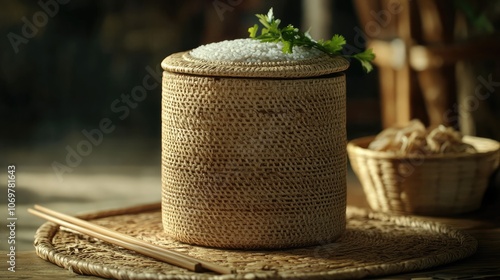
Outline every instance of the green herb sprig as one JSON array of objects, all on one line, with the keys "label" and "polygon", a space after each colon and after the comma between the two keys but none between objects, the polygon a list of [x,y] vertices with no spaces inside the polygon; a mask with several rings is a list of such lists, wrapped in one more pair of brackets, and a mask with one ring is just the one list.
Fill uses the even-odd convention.
[{"label": "green herb sprig", "polygon": [[257,39],[263,42],[280,42],[283,44],[282,51],[285,53],[293,53],[293,46],[302,46],[308,48],[314,48],[333,56],[342,56],[348,58],[353,58],[359,61],[367,73],[373,70],[372,60],[376,57],[371,48],[362,52],[352,55],[341,54],[346,42],[345,38],[341,35],[336,34],[329,40],[323,40],[315,41],[308,32],[302,32],[290,24],[283,28],[279,27],[281,20],[274,17],[273,11],[272,7],[266,15],[260,14],[256,15],[263,27],[259,35],[257,34],[259,30],[258,23],[248,29],[250,38]]}]

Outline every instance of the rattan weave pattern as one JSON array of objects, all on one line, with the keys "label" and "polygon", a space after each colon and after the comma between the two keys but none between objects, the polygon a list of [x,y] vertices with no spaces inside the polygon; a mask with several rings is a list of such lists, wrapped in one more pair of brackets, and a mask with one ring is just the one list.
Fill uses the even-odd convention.
[{"label": "rattan weave pattern", "polygon": [[452,262],[473,254],[477,246],[477,241],[469,235],[440,224],[428,222],[409,216],[400,216],[369,212],[347,206],[347,227],[342,237],[333,243],[326,243],[316,246],[283,250],[226,250],[188,245],[167,237],[162,230],[160,204],[107,211],[103,211],[80,216],[98,224],[118,231],[191,256],[235,268],[238,273],[230,275],[216,275],[212,273],[196,273],[143,256],[136,253],[57,226],[49,222],[42,225],[38,230],[35,236],[36,253],[42,258],[77,273],[117,279],[285,279],[354,279],[414,271]]},{"label": "rattan weave pattern", "polygon": [[345,75],[337,74],[315,78],[289,79],[231,78],[190,75],[165,71],[163,78],[162,107],[162,182],[164,210],[163,226],[169,235],[181,241],[194,244],[227,248],[284,248],[317,244],[323,240],[333,241],[343,232],[345,225],[346,132],[345,127]]},{"label": "rattan weave pattern", "polygon": [[163,69],[169,72],[207,76],[221,77],[266,78],[293,78],[316,77],[343,71],[349,67],[349,62],[342,57],[332,57],[325,54],[315,58],[293,61],[271,62],[252,63],[244,62],[222,61],[214,61],[204,60],[193,57],[187,52],[179,52],[171,55],[164,59],[161,65]]},{"label": "rattan weave pattern", "polygon": [[420,154],[412,155],[399,155],[388,152],[374,151],[367,148],[373,137],[364,137],[350,141],[347,147],[351,165],[361,182],[371,208],[376,211],[413,214],[432,215],[450,215],[474,211],[480,207],[491,175],[498,167],[500,163],[500,143],[491,139],[469,136],[465,136],[463,141],[475,147],[476,153],[445,154],[427,155]]}]

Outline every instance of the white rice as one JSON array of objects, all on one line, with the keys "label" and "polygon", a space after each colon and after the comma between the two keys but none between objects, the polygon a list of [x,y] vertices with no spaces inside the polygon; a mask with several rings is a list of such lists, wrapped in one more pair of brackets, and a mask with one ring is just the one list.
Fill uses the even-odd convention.
[{"label": "white rice", "polygon": [[257,40],[249,38],[241,39],[223,41],[200,46],[200,47],[193,49],[190,53],[193,57],[210,61],[220,61],[245,62],[254,63],[280,61],[292,61],[308,59],[316,57],[322,54],[322,52],[316,49],[310,49],[303,47],[294,46],[292,54],[283,53],[282,48],[282,43],[275,43],[261,42]]}]

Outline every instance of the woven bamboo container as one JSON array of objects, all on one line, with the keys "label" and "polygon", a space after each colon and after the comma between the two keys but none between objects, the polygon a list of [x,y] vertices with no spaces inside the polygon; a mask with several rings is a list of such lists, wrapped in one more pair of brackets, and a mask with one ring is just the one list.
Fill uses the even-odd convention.
[{"label": "woven bamboo container", "polygon": [[500,153],[500,146],[497,141],[477,137],[465,136],[463,141],[474,146],[478,152],[473,154],[467,153],[435,155],[428,155],[398,156],[391,153],[370,150],[366,148],[375,137],[368,137],[356,139],[349,142],[347,148],[351,166],[361,182],[369,204],[372,209],[379,211],[397,213],[431,215],[452,215],[477,210],[480,206],[491,175],[499,165]]},{"label": "woven bamboo container", "polygon": [[345,229],[345,190],[346,186],[345,77],[342,71],[349,67],[346,59],[324,56],[299,61],[250,63],[204,61],[185,52],[171,55],[163,61],[162,114],[162,223],[166,235],[186,243],[213,247],[246,249],[267,248],[286,248],[329,243],[338,238]]}]

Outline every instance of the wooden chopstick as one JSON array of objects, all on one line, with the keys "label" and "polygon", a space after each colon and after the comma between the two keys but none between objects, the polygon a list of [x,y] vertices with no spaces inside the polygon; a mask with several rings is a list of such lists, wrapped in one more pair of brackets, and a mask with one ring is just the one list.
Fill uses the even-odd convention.
[{"label": "wooden chopstick", "polygon": [[141,240],[86,221],[75,217],[73,217],[35,204],[34,209],[27,209],[30,213],[60,225],[79,232],[102,240],[140,253],[147,256],[193,271],[198,272],[209,270],[221,274],[230,274],[235,272],[230,268],[213,263],[201,260],[176,252],[171,251]]}]

